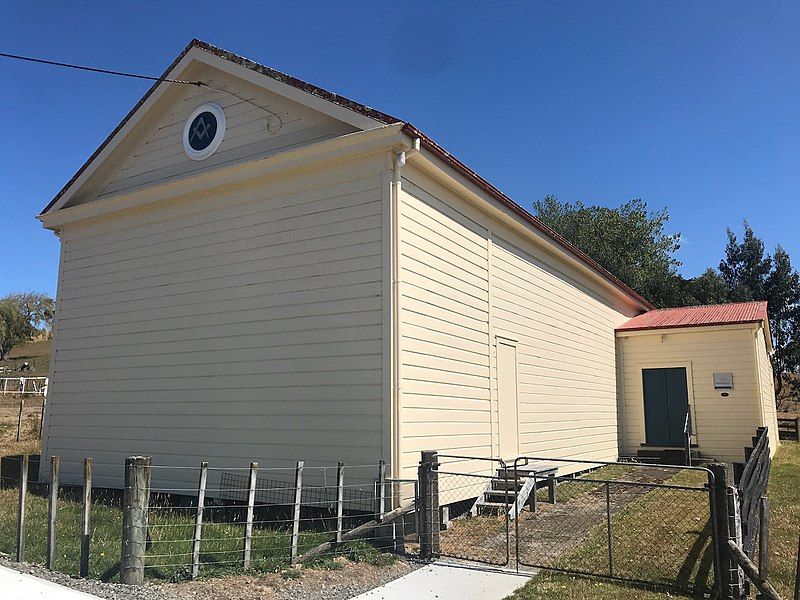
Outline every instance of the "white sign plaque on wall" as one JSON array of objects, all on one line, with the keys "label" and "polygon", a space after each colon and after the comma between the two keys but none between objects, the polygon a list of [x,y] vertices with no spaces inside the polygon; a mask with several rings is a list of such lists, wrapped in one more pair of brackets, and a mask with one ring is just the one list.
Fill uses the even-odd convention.
[{"label": "white sign plaque on wall", "polygon": [[719,372],[713,374],[714,389],[733,389],[733,374],[729,372]]}]

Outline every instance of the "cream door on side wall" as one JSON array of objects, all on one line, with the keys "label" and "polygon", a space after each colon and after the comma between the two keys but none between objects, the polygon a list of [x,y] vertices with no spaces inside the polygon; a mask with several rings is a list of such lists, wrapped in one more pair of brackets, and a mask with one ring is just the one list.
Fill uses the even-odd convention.
[{"label": "cream door on side wall", "polygon": [[497,378],[498,400],[499,440],[500,457],[504,459],[515,458],[519,453],[518,399],[517,388],[517,348],[513,343],[497,338]]}]

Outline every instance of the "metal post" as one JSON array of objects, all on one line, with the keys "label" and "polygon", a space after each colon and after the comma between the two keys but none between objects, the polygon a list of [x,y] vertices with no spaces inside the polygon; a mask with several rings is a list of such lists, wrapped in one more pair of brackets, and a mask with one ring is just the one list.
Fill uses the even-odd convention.
[{"label": "metal post", "polygon": [[341,544],[343,529],[343,515],[344,493],[344,463],[339,461],[337,469],[337,495],[336,502],[337,506],[336,511],[336,542]]},{"label": "metal post", "polygon": [[91,536],[90,531],[91,500],[92,484],[92,458],[84,458],[84,465],[82,507],[82,524],[81,543],[80,564],[79,573],[80,577],[87,577],[89,569],[90,543]]},{"label": "metal post", "polygon": [[20,482],[19,493],[18,516],[17,538],[16,559],[17,562],[24,562],[25,548],[26,528],[25,524],[28,474],[29,462],[29,455],[23,455],[20,460]]},{"label": "metal post", "polygon": [[609,576],[613,576],[613,557],[612,534],[611,506],[610,499],[610,484],[607,480],[605,483],[605,490],[607,525],[608,562]]},{"label": "metal post", "polygon": [[423,451],[419,471],[421,510],[420,521],[420,558],[429,560],[439,555],[440,551],[439,540],[439,519],[438,460],[437,451]]},{"label": "metal post", "polygon": [[548,489],[548,502],[552,504],[556,504],[556,479],[554,475],[550,474],[547,479]]},{"label": "metal post", "polygon": [[302,484],[303,461],[297,461],[296,467],[295,486],[294,509],[292,534],[291,539],[291,565],[296,564],[298,555],[299,532],[301,512]]},{"label": "metal post", "polygon": [[51,472],[49,486],[48,519],[46,567],[52,571],[55,566],[56,530],[57,507],[59,484],[59,472],[60,460],[59,456],[51,456]]},{"label": "metal post", "polygon": [[196,579],[199,574],[200,549],[201,545],[204,505],[207,477],[208,463],[204,461],[201,463],[198,490],[198,494],[192,550],[192,562],[191,579]]},{"label": "metal post", "polygon": [[151,476],[151,457],[138,457],[128,457],[125,462],[125,484],[123,506],[123,529],[122,548],[120,566],[120,581],[125,584],[132,585],[142,585],[144,581],[147,535],[150,480]]},{"label": "metal post", "polygon": [[251,553],[252,533],[254,514],[254,507],[257,478],[258,462],[251,462],[250,466],[248,496],[248,501],[246,514],[245,529],[243,559],[243,570],[249,570],[251,562]]}]

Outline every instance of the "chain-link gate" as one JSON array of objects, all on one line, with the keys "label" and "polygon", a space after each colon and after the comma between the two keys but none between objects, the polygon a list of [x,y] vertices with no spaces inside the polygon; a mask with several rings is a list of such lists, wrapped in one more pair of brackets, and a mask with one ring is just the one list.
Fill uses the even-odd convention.
[{"label": "chain-link gate", "polygon": [[[511,528],[508,516],[511,507],[513,490],[515,485],[513,473],[502,460],[449,455],[439,455],[438,478],[438,497],[442,512],[442,520],[440,538],[440,551],[442,556],[473,562],[502,566],[509,565],[511,556]],[[490,507],[482,508],[478,503],[487,496],[494,500]]]},{"label": "chain-link gate", "polygon": [[519,570],[529,567],[667,586],[695,591],[711,590],[717,560],[713,518],[713,474],[706,468],[526,457],[519,457],[513,464],[468,457],[441,457],[439,468],[439,503],[442,508],[441,556],[501,566],[512,565]]}]

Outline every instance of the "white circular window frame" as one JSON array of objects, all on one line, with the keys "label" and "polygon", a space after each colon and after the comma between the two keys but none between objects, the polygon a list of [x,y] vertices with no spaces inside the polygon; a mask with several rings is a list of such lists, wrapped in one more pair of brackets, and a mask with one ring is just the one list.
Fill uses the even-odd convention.
[{"label": "white circular window frame", "polygon": [[[183,135],[183,148],[189,158],[196,161],[204,160],[212,155],[219,147],[223,141],[226,129],[226,118],[223,109],[218,105],[214,103],[207,103],[196,108],[189,116],[185,124]],[[192,148],[189,142],[189,133],[191,125],[195,118],[203,112],[210,112],[217,118],[217,128],[215,136],[210,145],[199,151]]]}]

